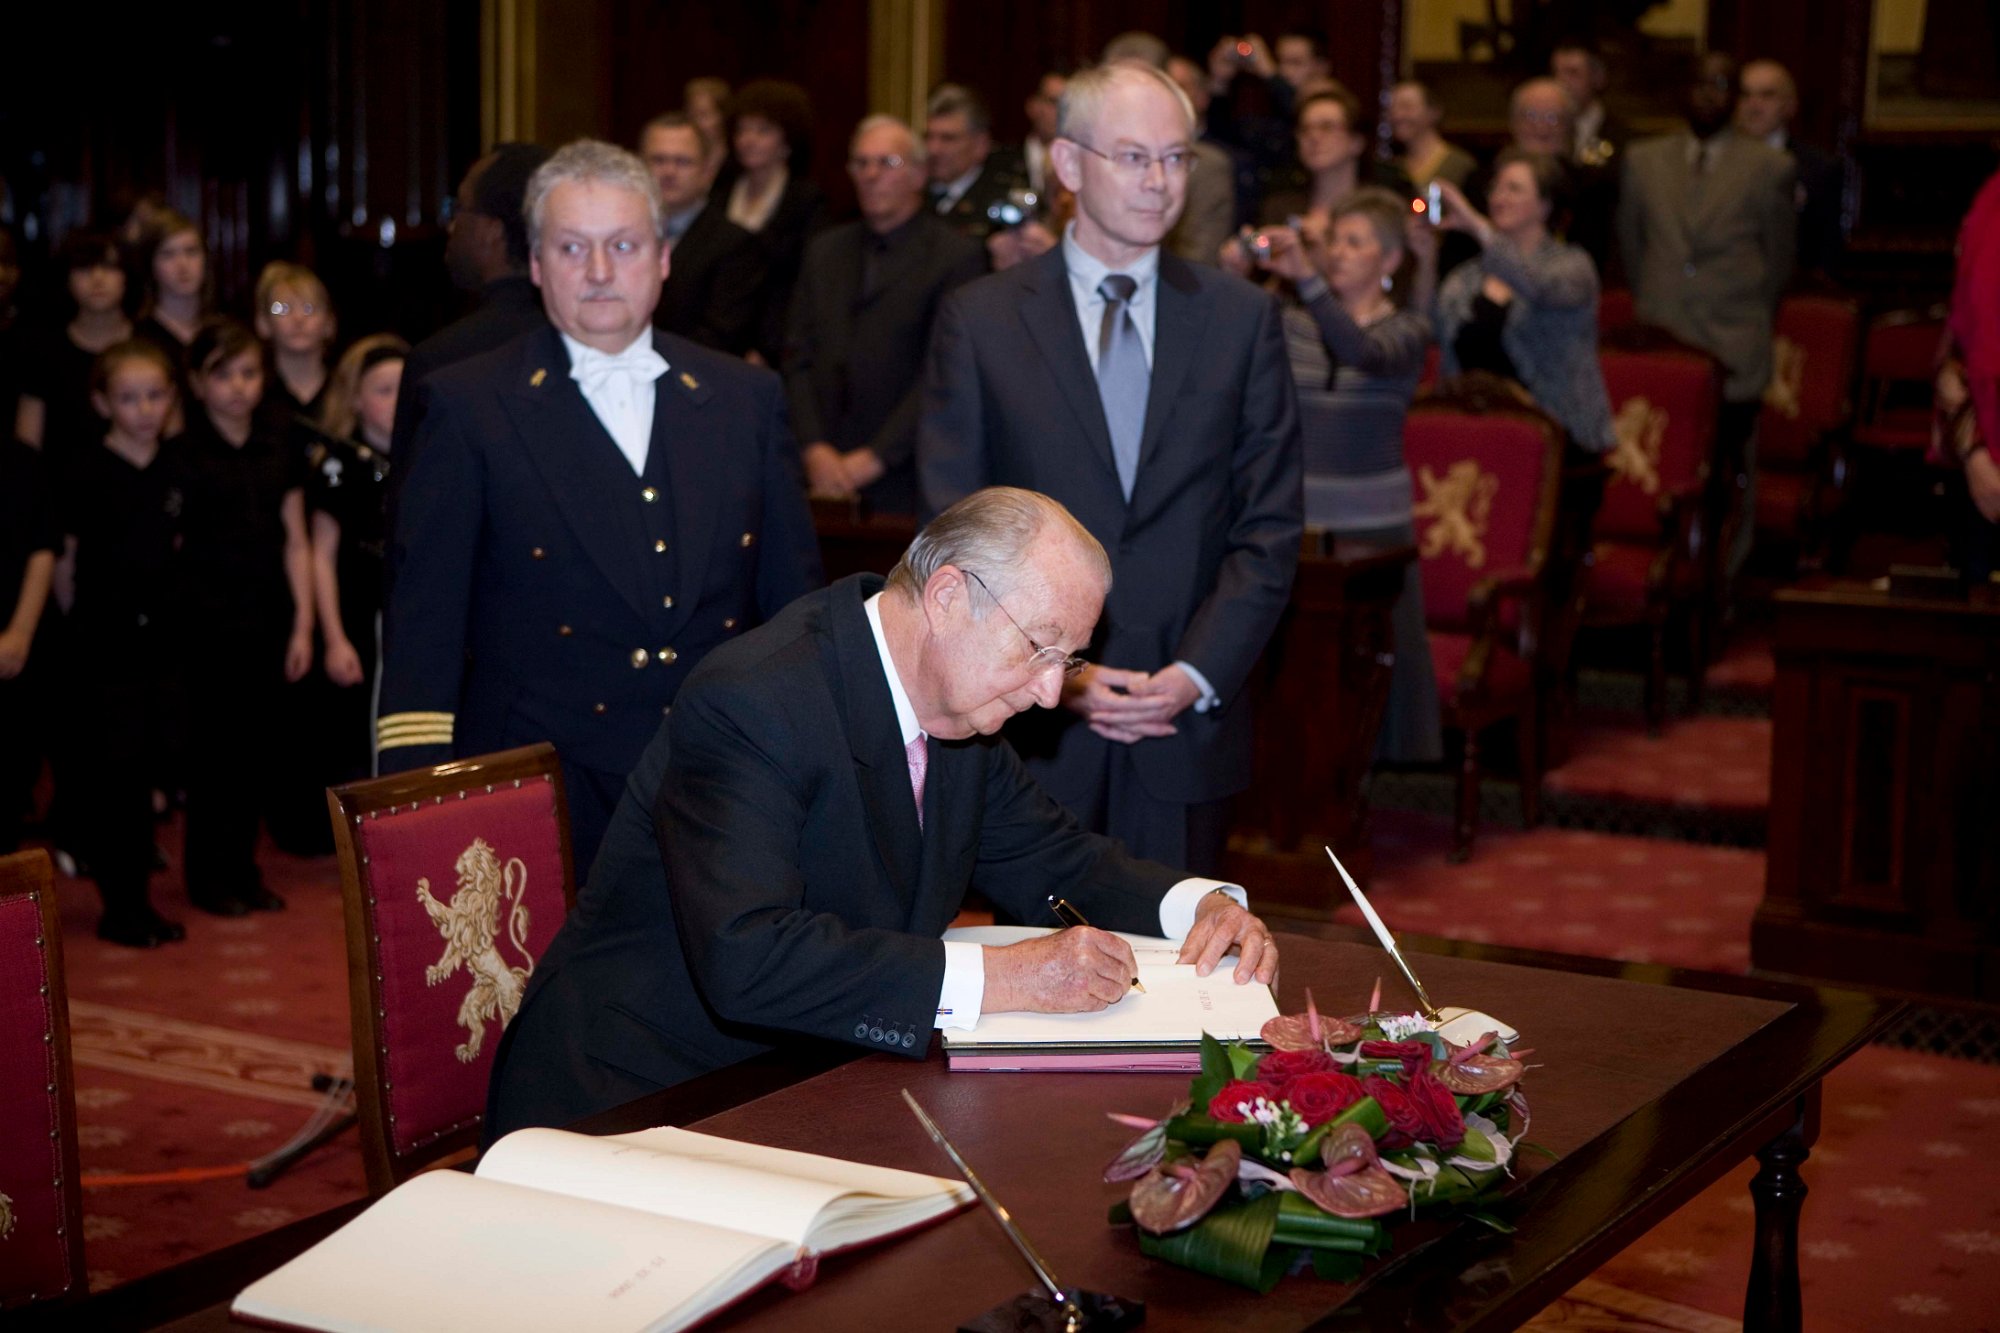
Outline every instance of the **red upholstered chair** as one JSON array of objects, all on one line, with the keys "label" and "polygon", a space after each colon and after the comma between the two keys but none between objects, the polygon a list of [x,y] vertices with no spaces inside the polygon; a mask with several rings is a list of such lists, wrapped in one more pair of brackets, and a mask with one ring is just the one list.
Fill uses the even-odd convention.
[{"label": "red upholstered chair", "polygon": [[1620,288],[1606,290],[1601,293],[1598,316],[1598,323],[1600,334],[1613,332],[1633,326],[1637,321],[1634,296],[1630,290]]},{"label": "red upholstered chair", "polygon": [[575,899],[566,800],[554,749],[543,744],[335,788],[328,793],[342,875],[357,1104],[371,1191],[384,1192],[425,1165],[475,1144],[496,1047],[535,966]]},{"label": "red upholstered chair", "polygon": [[1478,816],[1481,732],[1499,721],[1516,722],[1524,820],[1538,823],[1541,773],[1536,639],[1561,481],[1563,436],[1552,420],[1521,402],[1517,390],[1487,375],[1460,376],[1414,406],[1405,427],[1405,453],[1415,481],[1414,515],[1430,644],[1445,724],[1463,736],[1452,859],[1463,862],[1471,852]]},{"label": "red upholstered chair", "polygon": [[36,850],[0,857],[0,1311],[75,1299],[86,1291],[78,1153],[66,991],[51,864],[47,852]]},{"label": "red upholstered chair", "polygon": [[1852,418],[1860,319],[1856,303],[1838,295],[1798,294],[1781,300],[1776,316],[1773,377],[1765,393],[1758,428],[1755,505],[1757,530],[1791,543],[1809,568],[1822,564],[1827,537],[1835,523],[1848,475],[1843,439]]},{"label": "red upholstered chair", "polygon": [[1888,451],[1911,451],[1920,455],[1929,449],[1931,435],[1933,379],[1944,330],[1943,309],[1896,311],[1880,316],[1870,325],[1863,354],[1861,399],[1852,439],[1859,446]]},{"label": "red upholstered chair", "polygon": [[1712,356],[1664,338],[1633,339],[1627,347],[1608,346],[1599,355],[1617,426],[1617,445],[1608,458],[1611,474],[1592,531],[1593,561],[1584,592],[1586,625],[1644,624],[1650,632],[1650,652],[1645,704],[1649,725],[1658,730],[1665,715],[1665,636],[1669,617],[1678,610],[1688,628],[1690,686],[1698,693],[1707,654],[1707,594],[1710,584],[1703,517],[1721,400],[1721,373]]}]

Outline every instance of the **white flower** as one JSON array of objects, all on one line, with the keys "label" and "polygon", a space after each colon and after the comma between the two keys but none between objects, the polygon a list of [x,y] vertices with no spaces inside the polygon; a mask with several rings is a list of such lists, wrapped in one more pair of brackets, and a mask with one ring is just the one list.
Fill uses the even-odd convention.
[{"label": "white flower", "polygon": [[1420,1014],[1413,1013],[1408,1015],[1393,1015],[1382,1017],[1378,1021],[1386,1039],[1392,1041],[1405,1041],[1417,1034],[1434,1031],[1430,1021]]}]

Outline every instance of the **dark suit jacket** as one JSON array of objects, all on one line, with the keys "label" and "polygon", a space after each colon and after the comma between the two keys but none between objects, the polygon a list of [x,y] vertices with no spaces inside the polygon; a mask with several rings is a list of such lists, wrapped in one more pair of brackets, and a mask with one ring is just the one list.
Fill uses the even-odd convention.
[{"label": "dark suit jacket", "polygon": [[1795,198],[1798,208],[1797,268],[1808,273],[1826,273],[1839,256],[1844,240],[1841,228],[1841,198],[1844,182],[1840,160],[1815,146],[1788,138],[1785,149],[1792,157],[1798,174]]},{"label": "dark suit jacket", "polygon": [[670,271],[653,318],[656,327],[736,356],[754,346],[762,310],[765,258],[755,236],[727,220],[721,208],[710,202],[672,247]]},{"label": "dark suit jacket", "polygon": [[791,176],[763,230],[756,234],[766,265],[765,292],[756,348],[771,366],[781,365],[787,315],[807,244],[826,222],[826,196],[810,178]]},{"label": "dark suit jacket", "polygon": [[927,207],[933,215],[963,235],[981,243],[999,226],[987,217],[988,207],[1005,199],[1010,191],[1026,188],[1025,172],[1002,150],[996,150],[988,156],[979,173],[963,195],[945,212],[937,212],[935,198],[928,200]]},{"label": "dark suit jacket", "polygon": [[784,367],[795,434],[802,444],[825,440],[842,450],[871,447],[888,470],[864,492],[875,509],[909,514],[915,510],[914,460],[923,361],[937,307],[947,292],[986,272],[986,254],[981,246],[922,211],[887,238],[887,247],[876,258],[873,286],[864,291],[864,275],[876,236],[859,220],[821,234],[810,244],[792,306]]},{"label": "dark suit jacket", "polygon": [[571,379],[566,349],[551,325],[438,374],[391,543],[379,727],[431,739],[439,713],[451,724],[451,744],[401,744],[380,752],[385,773],[547,739],[566,762],[612,776],[628,772],[690,669],[709,651],[755,625],[822,580],[777,376],[668,334],[654,343],[671,367],[659,381],[646,476],[636,476]]},{"label": "dark suit jacket", "polygon": [[494,349],[528,331],[548,326],[540,291],[526,274],[500,278],[484,287],[478,307],[415,345],[405,363],[392,431],[391,468],[388,491],[389,512],[392,516],[400,495],[401,481],[413,463],[419,425],[429,404],[428,379],[440,369]]},{"label": "dark suit jacket", "polygon": [[884,580],[860,574],[799,600],[769,625],[715,652],[692,677],[632,776],[588,885],[537,969],[498,1055],[486,1122],[489,1138],[529,1124],[558,1124],[749,1056],[790,1035],[845,1042],[920,1059],[927,1053],[946,962],[939,938],[972,887],[1024,920],[1046,920],[1046,894],[1065,896],[1102,927],[1157,933],[1159,902],[1181,873],[1126,856],[1115,842],[1084,832],[1029,779],[1009,746],[995,738],[930,743],[923,826],[919,829],[892,698],[862,603]]},{"label": "dark suit jacket", "polygon": [[[1061,501],[1106,546],[1115,582],[1086,657],[1113,666],[1151,671],[1183,659],[1202,672],[1222,701],[1207,713],[1183,712],[1177,736],[1139,741],[1133,748],[1146,789],[1156,800],[1185,803],[1216,800],[1248,785],[1252,734],[1245,682],[1289,600],[1303,525],[1301,448],[1295,395],[1277,303],[1269,293],[1218,269],[1161,255],[1153,371],[1134,494],[1128,505],[1116,475],[1109,432],[1082,337],[1061,246],[1031,261],[969,284],[946,299],[933,335],[918,448],[919,477],[926,514],[986,485],[1005,484],[1041,491]],[[1060,710],[1017,721],[1014,742],[1059,800],[1095,790],[1105,744],[1075,714]]]}]

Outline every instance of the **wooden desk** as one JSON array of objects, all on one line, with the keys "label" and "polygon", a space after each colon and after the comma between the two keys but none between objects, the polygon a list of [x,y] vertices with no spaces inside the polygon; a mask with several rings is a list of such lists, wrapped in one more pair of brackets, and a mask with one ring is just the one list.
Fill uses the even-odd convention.
[{"label": "wooden desk", "polygon": [[1772,782],[1766,892],[1752,925],[1752,961],[1759,970],[1922,995],[2000,1002],[2000,692],[2000,587],[1978,588],[1967,602],[1896,596],[1867,583],[1821,581],[1777,594]]},{"label": "wooden desk", "polygon": [[[1129,1232],[1106,1226],[1105,1209],[1124,1192],[1097,1175],[1127,1136],[1103,1111],[1159,1112],[1185,1087],[1181,1076],[949,1074],[935,1054],[924,1063],[821,1047],[752,1061],[627,1105],[581,1127],[611,1133],[668,1122],[781,1146],[942,1172],[946,1165],[895,1096],[909,1086],[1011,1207],[1064,1280],[1147,1301],[1149,1329],[1505,1329],[1518,1325],[1754,1151],[1765,1161],[1756,1185],[1759,1240],[1749,1328],[1799,1328],[1795,1229],[1804,1188],[1796,1171],[1817,1131],[1818,1081],[1890,1018],[1894,1006],[1860,995],[1597,960],[1573,959],[1412,937],[1427,983],[1443,1002],[1477,1004],[1519,1026],[1540,1054],[1528,1087],[1535,1114],[1529,1137],[1563,1155],[1555,1164],[1526,1153],[1518,1161],[1527,1183],[1515,1235],[1500,1237],[1475,1226],[1432,1229],[1433,1241],[1386,1264],[1359,1290],[1292,1276],[1267,1298],[1141,1257]],[[1028,1275],[987,1216],[974,1210],[890,1244],[826,1261],[811,1292],[762,1291],[711,1325],[729,1329],[878,1330],[886,1326],[950,1328],[1027,1288]],[[75,1325],[106,1333],[125,1328],[226,1329],[233,1293],[355,1214],[357,1203],[108,1293],[70,1312]],[[1335,926],[1286,937],[1285,1007],[1300,1007],[1306,985],[1334,1012],[1358,1007],[1384,960],[1358,932]]]}]

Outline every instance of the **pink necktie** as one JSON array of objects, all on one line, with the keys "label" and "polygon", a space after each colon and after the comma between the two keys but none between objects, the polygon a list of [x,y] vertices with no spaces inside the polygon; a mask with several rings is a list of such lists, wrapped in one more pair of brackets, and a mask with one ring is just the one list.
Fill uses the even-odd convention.
[{"label": "pink necktie", "polygon": [[906,756],[920,830],[923,825],[923,802],[927,765],[927,737],[920,733],[906,745]]}]

